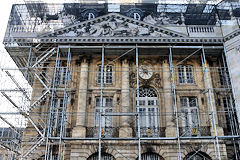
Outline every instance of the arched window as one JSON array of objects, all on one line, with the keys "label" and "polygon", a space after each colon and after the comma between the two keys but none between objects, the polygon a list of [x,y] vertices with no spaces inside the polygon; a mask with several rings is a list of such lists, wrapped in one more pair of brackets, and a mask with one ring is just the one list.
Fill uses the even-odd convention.
[{"label": "arched window", "polygon": [[[141,160],[164,160],[164,158],[159,155],[155,153],[149,152],[141,154]],[[136,159],[138,160],[138,158]]]},{"label": "arched window", "polygon": [[[104,160],[115,160],[115,158],[111,155],[107,153],[101,153],[101,159]],[[96,153],[92,154],[89,158],[88,156],[87,160],[98,160],[98,153]]]},{"label": "arched window", "polygon": [[134,19],[139,20],[141,20],[141,17],[139,13],[133,13],[134,17]]},{"label": "arched window", "polygon": [[95,18],[95,14],[90,12],[88,14],[88,20]]},{"label": "arched window", "polygon": [[203,152],[196,152],[198,153],[194,152],[192,152],[187,155],[186,156],[184,159],[185,160],[211,160],[211,157],[205,153]]},{"label": "arched window", "polygon": [[137,94],[136,97],[136,106],[138,106],[138,102],[139,104],[140,120],[141,136],[148,137],[159,136],[159,125],[158,98],[155,89],[146,87],[147,88],[140,88],[139,91],[139,102],[138,101]]}]

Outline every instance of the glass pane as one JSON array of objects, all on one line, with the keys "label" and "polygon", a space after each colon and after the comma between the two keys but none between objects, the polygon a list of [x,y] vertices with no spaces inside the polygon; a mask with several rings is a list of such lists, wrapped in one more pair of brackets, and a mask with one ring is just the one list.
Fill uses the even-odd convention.
[{"label": "glass pane", "polygon": [[178,69],[178,71],[179,83],[185,83],[184,70],[184,66],[179,66]]},{"label": "glass pane", "polygon": [[108,107],[113,107],[113,99],[111,98],[106,98],[105,104],[106,102],[105,106]]},{"label": "glass pane", "polygon": [[180,103],[181,107],[188,107],[187,102],[187,98],[183,97],[180,98]]},{"label": "glass pane", "polygon": [[106,83],[111,84],[112,82],[112,66],[106,66]]},{"label": "glass pane", "polygon": [[100,98],[98,97],[96,97],[96,105],[95,103],[96,107],[100,107]]},{"label": "glass pane", "polygon": [[[101,65],[99,65],[98,68],[97,81],[97,83],[101,83]],[[104,74],[103,72],[103,76],[104,78]],[[103,71],[104,73],[104,70]]]},{"label": "glass pane", "polygon": [[154,105],[154,100],[148,100],[148,105],[151,106],[149,105]]},{"label": "glass pane", "polygon": [[189,106],[192,107],[197,107],[197,99],[195,98],[189,98]]},{"label": "glass pane", "polygon": [[193,83],[193,77],[192,66],[186,66],[186,73],[187,83]]},{"label": "glass pane", "polygon": [[199,126],[198,112],[197,109],[195,109],[191,111],[192,123],[194,128],[198,128]]}]

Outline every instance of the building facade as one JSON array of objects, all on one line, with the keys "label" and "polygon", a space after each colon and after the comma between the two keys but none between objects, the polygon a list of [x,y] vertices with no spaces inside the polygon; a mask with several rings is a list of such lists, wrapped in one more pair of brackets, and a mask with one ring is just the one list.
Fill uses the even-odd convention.
[{"label": "building facade", "polygon": [[[240,2],[221,2],[217,5],[207,4],[179,4],[175,5],[159,4],[81,4],[77,3],[55,4],[26,4],[13,6],[4,42],[6,49],[9,53],[33,89],[30,106],[25,107],[15,106],[24,117],[28,120],[28,124],[22,134],[21,149],[18,157],[22,159],[51,159],[91,160],[101,159],[114,160],[136,159],[151,160],[177,160],[239,159],[239,109],[240,91],[238,86],[240,71],[237,64],[240,59],[239,49],[240,33]],[[2,91],[2,95],[14,105],[13,99],[6,93]]]}]

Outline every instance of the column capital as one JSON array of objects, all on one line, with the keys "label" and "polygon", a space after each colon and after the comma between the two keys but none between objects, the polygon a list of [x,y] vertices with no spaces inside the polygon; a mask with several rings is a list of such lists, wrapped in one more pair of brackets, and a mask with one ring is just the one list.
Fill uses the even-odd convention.
[{"label": "column capital", "polygon": [[90,63],[91,57],[89,56],[80,56],[79,59],[80,63]]},{"label": "column capital", "polygon": [[130,59],[126,58],[125,58],[121,60],[122,64],[126,64],[129,65],[130,61]]},{"label": "column capital", "polygon": [[169,60],[167,59],[163,59],[162,62],[163,65],[166,64],[168,65],[169,64]]}]

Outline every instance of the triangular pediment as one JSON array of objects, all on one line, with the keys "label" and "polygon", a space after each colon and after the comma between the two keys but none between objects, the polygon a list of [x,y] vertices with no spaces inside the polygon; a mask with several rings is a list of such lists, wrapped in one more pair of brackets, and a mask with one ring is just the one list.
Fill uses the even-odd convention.
[{"label": "triangular pediment", "polygon": [[106,15],[89,20],[60,29],[56,30],[53,32],[40,35],[40,37],[147,37],[151,38],[172,37],[187,37],[187,35],[173,31],[163,27],[155,26],[145,22],[136,20],[132,18],[115,13],[111,13]]}]

